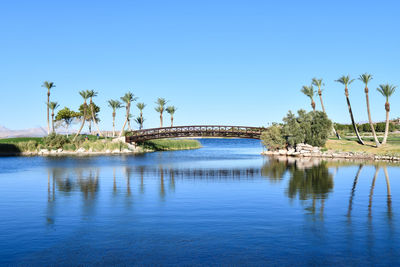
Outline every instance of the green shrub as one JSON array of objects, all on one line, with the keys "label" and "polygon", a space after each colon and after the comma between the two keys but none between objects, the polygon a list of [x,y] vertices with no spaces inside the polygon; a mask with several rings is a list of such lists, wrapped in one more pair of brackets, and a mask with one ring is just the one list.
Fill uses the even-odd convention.
[{"label": "green shrub", "polygon": [[66,151],[75,151],[76,149],[76,148],[75,144],[64,144],[63,146],[63,150]]},{"label": "green shrub", "polygon": [[18,148],[20,151],[25,152],[33,152],[37,150],[38,146],[38,142],[36,141],[30,140],[32,141],[22,142],[15,143],[15,144]]},{"label": "green shrub", "polygon": [[282,137],[285,139],[288,146],[293,147],[300,143],[305,143],[309,144],[313,146],[324,146],[329,136],[332,131],[332,123],[324,112],[318,111],[308,113],[303,110],[299,110],[297,118],[290,110],[285,118],[283,118],[284,124],[281,131],[282,133]]},{"label": "green shrub", "polygon": [[272,151],[282,149],[286,147],[286,141],[282,136],[281,128],[275,125],[272,126],[267,128],[262,132],[261,136],[262,144],[267,148]]},{"label": "green shrub", "polygon": [[49,149],[57,149],[62,148],[65,144],[69,143],[69,141],[67,137],[63,135],[60,135],[53,133],[43,138],[43,144]]}]

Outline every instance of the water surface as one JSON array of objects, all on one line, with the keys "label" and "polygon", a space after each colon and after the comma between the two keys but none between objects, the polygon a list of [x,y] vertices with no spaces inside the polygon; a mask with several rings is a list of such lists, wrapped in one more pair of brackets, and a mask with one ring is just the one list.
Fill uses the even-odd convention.
[{"label": "water surface", "polygon": [[63,157],[16,157],[0,158],[0,265],[68,266],[85,265],[323,265],[380,265],[399,264],[400,242],[398,226],[400,183],[400,168],[396,165],[307,161],[269,159],[261,156],[262,147],[259,141],[235,139],[202,139],[203,148],[197,150],[151,153],[135,156]]}]

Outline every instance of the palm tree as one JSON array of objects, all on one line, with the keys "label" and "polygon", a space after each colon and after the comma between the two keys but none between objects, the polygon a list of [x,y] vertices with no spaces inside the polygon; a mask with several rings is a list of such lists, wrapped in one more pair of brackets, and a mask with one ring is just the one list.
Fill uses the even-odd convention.
[{"label": "palm tree", "polygon": [[127,92],[122,98],[121,96],[121,100],[126,103],[125,108],[126,106],[126,118],[121,131],[119,135],[119,137],[121,137],[123,133],[127,123],[129,119],[130,113],[130,111],[131,103],[137,100],[137,97],[134,97],[134,94],[130,92]]},{"label": "palm tree", "polygon": [[93,97],[96,97],[98,94],[99,93],[93,90],[87,90],[88,95],[90,99],[91,118],[97,129],[98,134],[101,136],[103,136],[100,130],[96,120],[94,110]]},{"label": "palm tree", "polygon": [[166,108],[167,113],[169,113],[171,117],[171,127],[173,127],[174,113],[176,112],[177,108],[174,106],[170,106]]},{"label": "palm tree", "polygon": [[48,106],[48,109],[51,109],[52,113],[51,112],[52,124],[52,130],[53,134],[55,132],[54,121],[54,110],[58,108],[59,106],[60,105],[56,102],[49,102],[47,106]]},{"label": "palm tree", "polygon": [[43,87],[47,88],[48,92],[47,93],[47,122],[48,134],[50,134],[50,118],[49,111],[50,95],[50,90],[55,87],[56,87],[54,83],[53,82],[45,81],[42,86]]},{"label": "palm tree", "polygon": [[[321,87],[324,85],[322,79],[313,78],[312,81],[312,83],[313,85],[318,87],[318,94],[319,96],[322,109],[322,110],[326,115],[326,113],[323,102],[322,97],[322,91]],[[333,128],[334,135],[336,135],[339,140],[340,138],[340,136],[336,131],[334,127],[334,125],[332,125],[332,130]]]},{"label": "palm tree", "polygon": [[345,94],[348,107],[350,116],[351,118],[353,128],[360,144],[364,145],[364,144],[363,140],[362,140],[357,128],[352,111],[350,102],[349,98],[348,85],[352,83],[354,80],[355,79],[350,79],[350,77],[348,74],[347,76],[343,75],[343,76],[339,78],[339,79],[335,81],[338,82],[344,85],[345,87]]},{"label": "palm tree", "polygon": [[108,104],[113,110],[112,114],[113,120],[113,135],[111,136],[115,137],[115,121],[116,113],[116,109],[118,109],[122,107],[122,103],[120,101],[116,100],[108,100]]},{"label": "palm tree", "polygon": [[379,147],[380,145],[379,141],[377,137],[373,123],[371,117],[370,107],[369,100],[369,94],[368,83],[373,79],[371,74],[365,73],[361,75],[360,75],[358,79],[362,81],[365,85],[365,90],[367,110],[369,122],[372,132],[376,145],[376,147]]},{"label": "palm tree", "polygon": [[[143,121],[144,123],[143,114],[143,109],[147,106],[143,103],[137,103],[137,108],[139,109],[140,113],[140,119],[141,123],[139,124],[139,128],[142,129],[143,127]],[[137,118],[136,121],[137,123]]]},{"label": "palm tree", "polygon": [[136,117],[134,121],[138,124],[140,129],[142,129],[143,125],[143,124],[145,120],[143,117],[137,116],[139,117]]},{"label": "palm tree", "polygon": [[384,138],[382,142],[382,144],[386,144],[388,135],[389,127],[389,114],[390,110],[389,97],[395,92],[396,86],[388,84],[381,84],[377,89],[386,99],[385,107],[386,113],[386,122]]},{"label": "palm tree", "polygon": [[314,89],[312,85],[308,86],[303,86],[301,90],[302,93],[309,97],[311,101],[311,105],[313,109],[314,112],[315,110],[315,103],[313,99],[313,98],[315,94],[315,93]]},{"label": "palm tree", "polygon": [[88,91],[80,91],[79,93],[84,100],[83,106],[84,106],[83,114],[82,123],[80,128],[74,137],[73,140],[74,141],[81,132],[84,126],[87,116],[87,99],[89,98]]},{"label": "palm tree", "polygon": [[165,104],[168,102],[163,98],[158,98],[156,102],[154,102],[158,105],[155,109],[159,114],[160,112],[160,127],[163,127],[163,113],[165,109]]}]

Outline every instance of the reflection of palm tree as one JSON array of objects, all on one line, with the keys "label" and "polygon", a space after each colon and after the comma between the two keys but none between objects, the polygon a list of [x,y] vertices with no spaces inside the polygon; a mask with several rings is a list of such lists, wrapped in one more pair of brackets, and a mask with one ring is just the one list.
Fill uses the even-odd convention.
[{"label": "reflection of palm tree", "polygon": [[170,169],[170,180],[169,184],[170,190],[174,192],[175,190],[175,174],[173,169]]},{"label": "reflection of palm tree", "polygon": [[376,179],[379,172],[379,167],[375,167],[375,172],[372,182],[370,192],[369,200],[368,211],[368,215],[370,219],[372,216],[372,201],[373,195],[375,184]]},{"label": "reflection of palm tree", "polygon": [[114,167],[113,172],[113,192],[115,195],[117,191],[116,178],[116,171]]},{"label": "reflection of palm tree", "polygon": [[140,170],[141,181],[140,188],[140,192],[143,193],[144,193],[144,167],[142,166],[141,165]]},{"label": "reflection of palm tree", "polygon": [[130,168],[125,168],[125,174],[127,182],[127,196],[130,196],[131,195],[130,182],[130,175],[131,171]]},{"label": "reflection of palm tree", "polygon": [[163,168],[162,166],[158,167],[160,168],[160,197],[164,199],[165,195],[164,179],[164,173]]},{"label": "reflection of palm tree", "polygon": [[363,164],[360,164],[360,165],[354,180],[353,182],[352,191],[351,189],[351,194],[349,202],[347,217],[350,219],[351,215],[353,200],[355,193],[355,191],[359,177],[361,171],[363,167]]},{"label": "reflection of palm tree", "polygon": [[387,187],[387,210],[389,219],[393,218],[392,217],[392,207],[391,192],[391,188],[387,168],[388,167],[384,166],[384,171]]}]

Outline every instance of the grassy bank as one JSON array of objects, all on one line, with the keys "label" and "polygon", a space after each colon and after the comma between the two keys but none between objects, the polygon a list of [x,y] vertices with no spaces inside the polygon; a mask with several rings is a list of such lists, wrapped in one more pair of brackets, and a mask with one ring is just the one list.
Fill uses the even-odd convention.
[{"label": "grassy bank", "polygon": [[153,150],[158,151],[179,150],[192,149],[196,149],[201,147],[201,145],[199,141],[191,139],[157,139],[159,140],[154,140],[148,141],[138,144],[138,145],[143,147],[145,149]]},{"label": "grassy bank", "polygon": [[16,154],[26,152],[34,153],[43,150],[47,150],[49,151],[56,150],[68,152],[75,152],[79,150],[81,152],[114,152],[126,150],[145,151],[145,150],[158,151],[174,150],[193,149],[202,147],[197,140],[183,139],[165,139],[148,141],[138,145],[140,149],[136,149],[128,146],[128,144],[121,142],[112,142],[112,139],[98,139],[94,136],[88,136],[88,140],[86,140],[85,136],[81,136],[74,141],[73,141],[72,137],[67,138],[67,137],[58,135],[51,138],[47,137],[41,138],[31,137],[0,139],[0,153],[5,154]]},{"label": "grassy bank", "polygon": [[364,152],[370,154],[380,155],[395,156],[400,156],[400,143],[396,136],[394,139],[390,139],[386,145],[382,145],[378,148],[374,147],[374,142],[371,140],[366,140],[366,145],[362,145],[352,139],[332,140],[332,139],[327,141],[325,146],[328,150],[344,152]]}]

